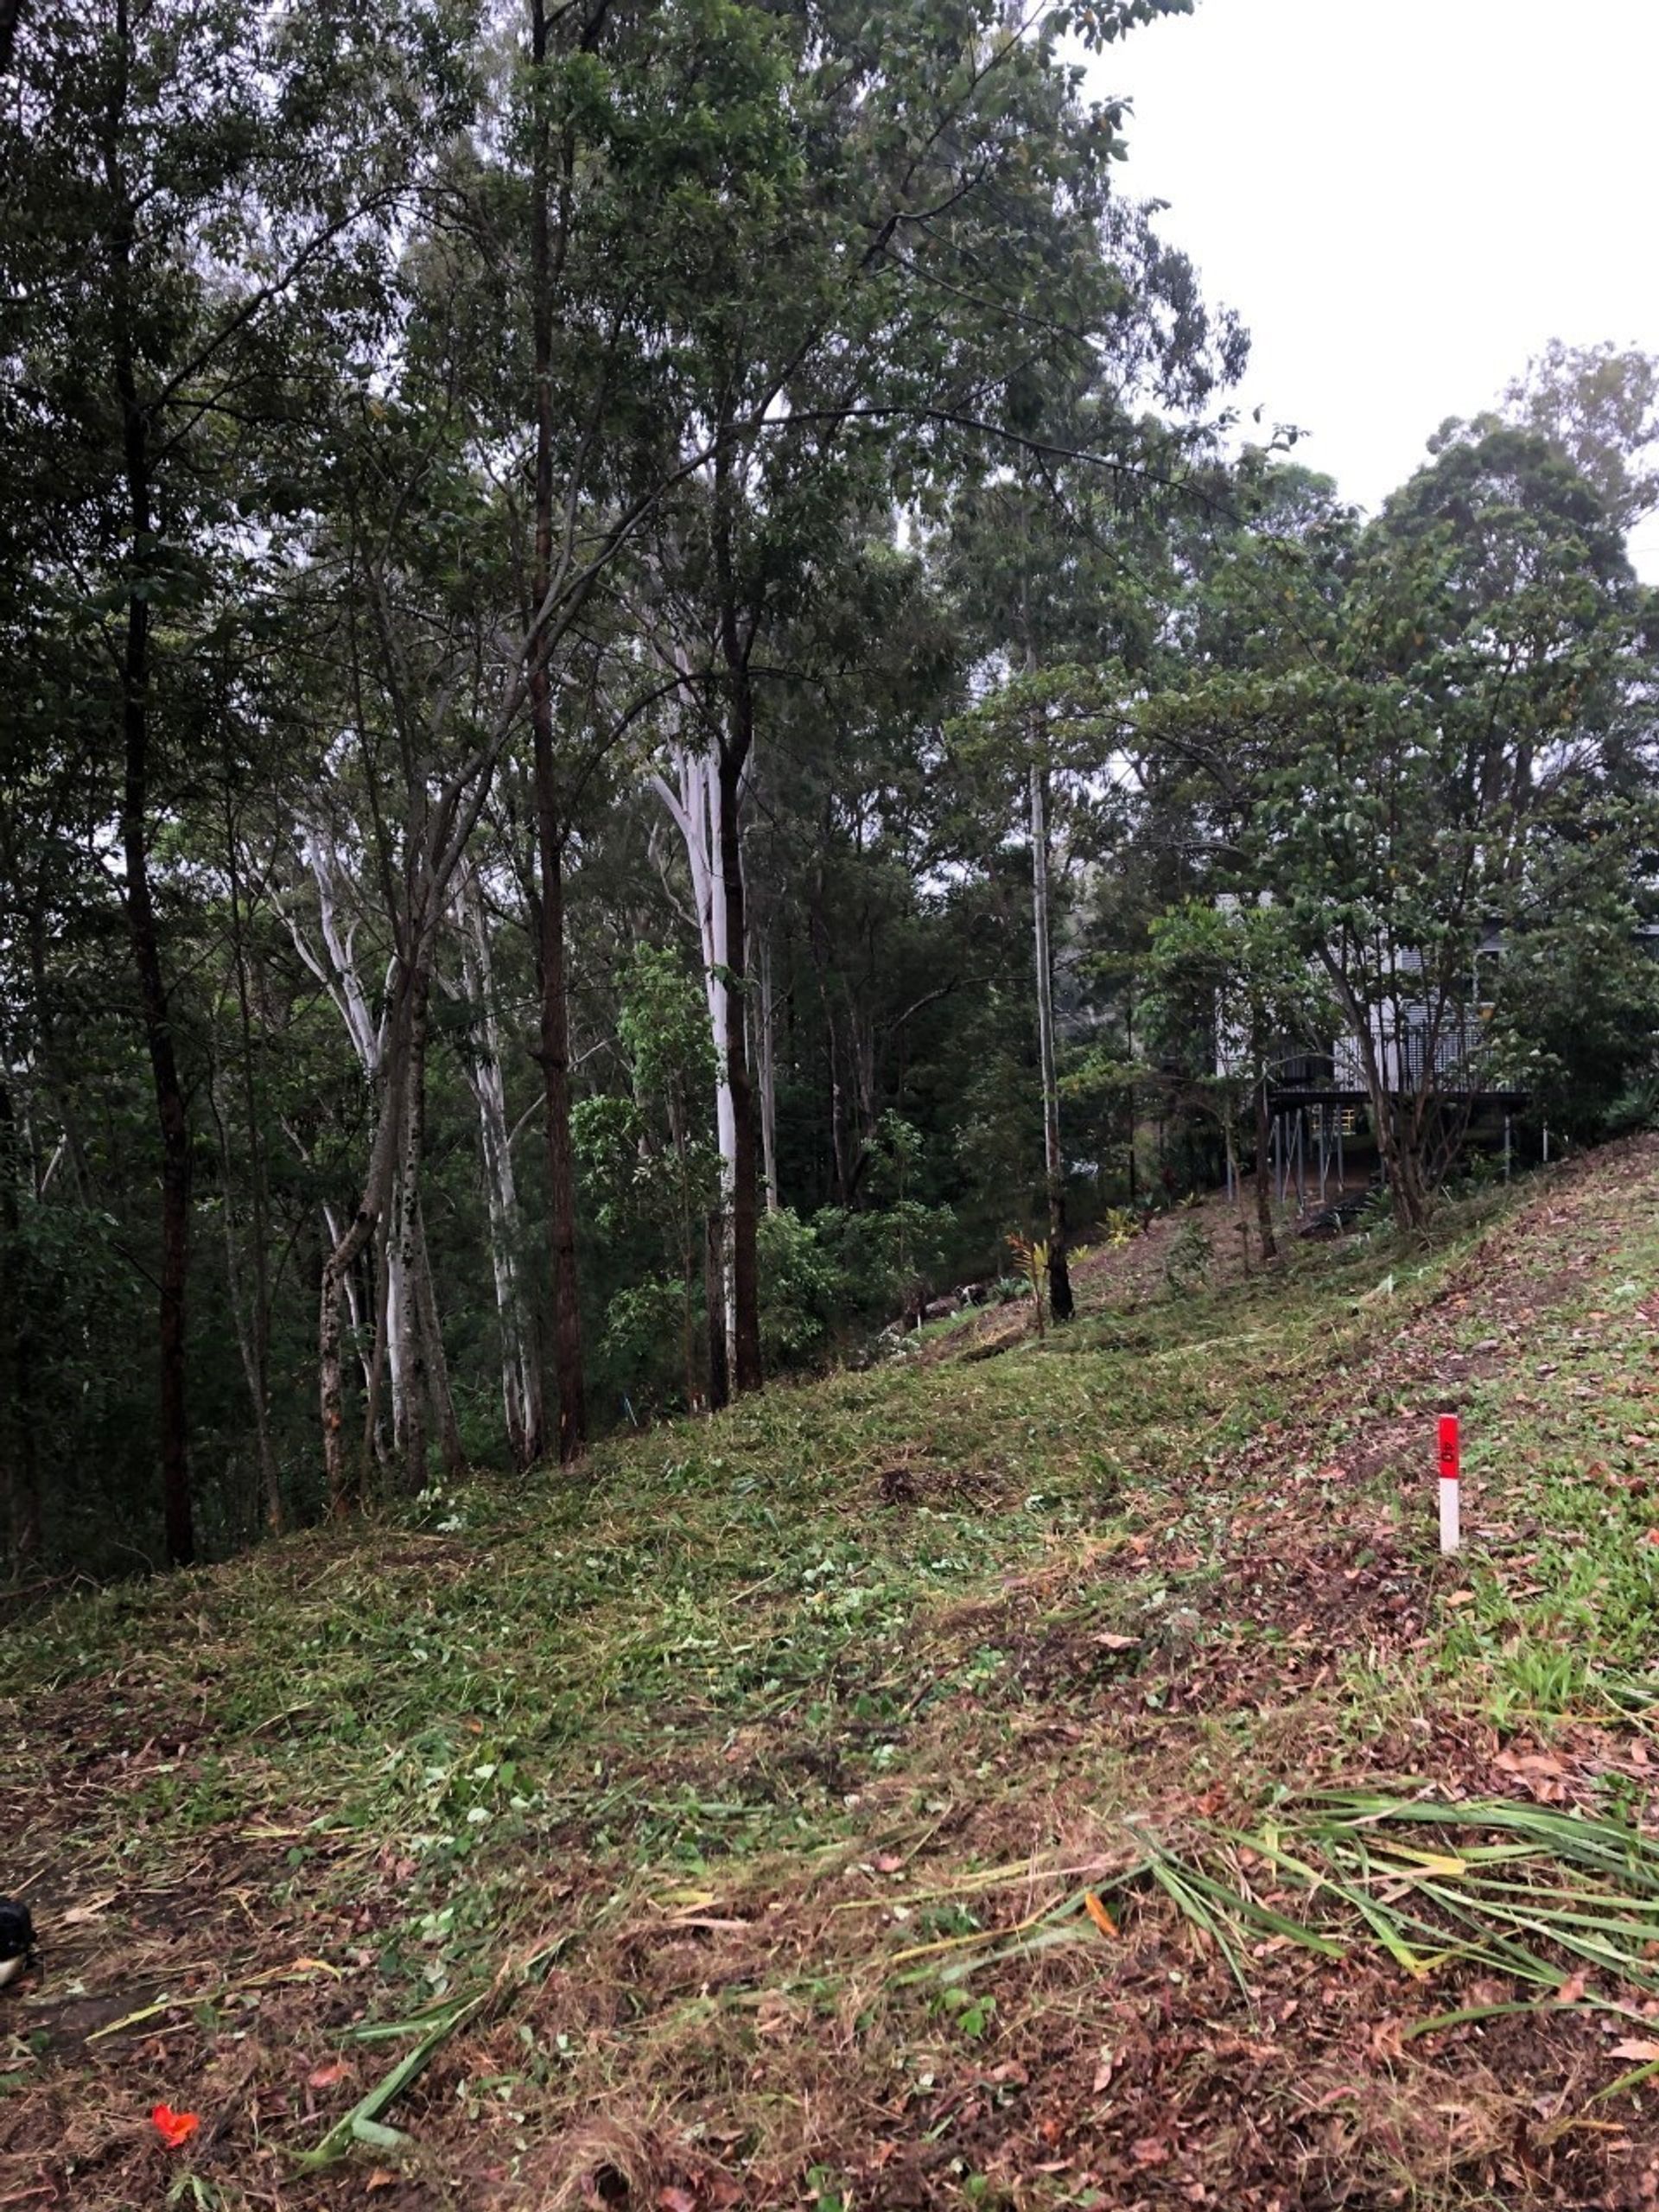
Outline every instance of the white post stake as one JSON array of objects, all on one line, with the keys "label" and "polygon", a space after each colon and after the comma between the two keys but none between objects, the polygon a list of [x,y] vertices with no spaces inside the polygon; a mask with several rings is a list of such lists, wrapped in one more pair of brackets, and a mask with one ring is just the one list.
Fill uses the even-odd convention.
[{"label": "white post stake", "polygon": [[1439,1509],[1440,1549],[1442,1554],[1456,1554],[1460,1543],[1460,1446],[1459,1417],[1455,1414],[1441,1414],[1439,1423]]}]

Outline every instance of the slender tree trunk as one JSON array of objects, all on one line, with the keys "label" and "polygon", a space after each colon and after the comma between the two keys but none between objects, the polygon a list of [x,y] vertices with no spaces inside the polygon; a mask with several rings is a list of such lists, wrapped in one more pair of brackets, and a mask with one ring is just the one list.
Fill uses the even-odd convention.
[{"label": "slender tree trunk", "polygon": [[466,1473],[467,1461],[456,1417],[428,1242],[424,1229],[423,1207],[417,1190],[413,1205],[415,1231],[413,1272],[414,1297],[423,1346],[429,1402],[445,1473],[453,1479]]},{"label": "slender tree trunk", "polygon": [[344,1433],[344,1386],[341,1330],[345,1287],[360,1255],[370,1246],[389,1205],[404,1124],[404,1078],[407,1058],[409,978],[396,977],[382,1060],[383,1083],[376,1128],[362,1193],[354,1213],[324,1261],[321,1280],[319,1331],[319,1385],[326,1480],[331,1515],[345,1518],[359,1500],[362,1459],[347,1454]]},{"label": "slender tree trunk", "polygon": [[427,1419],[431,1396],[428,1338],[423,1324],[418,1284],[420,1272],[419,1193],[424,1132],[424,1062],[428,1021],[428,988],[424,976],[416,976],[411,982],[408,1039],[403,1090],[403,1117],[393,1207],[393,1249],[404,1292],[398,1318],[404,1384],[401,1428],[397,1438],[404,1487],[417,1492],[425,1486],[427,1465]]},{"label": "slender tree trunk", "polygon": [[731,1252],[732,1203],[736,1178],[735,1119],[729,1074],[728,1041],[733,995],[728,988],[728,909],[722,889],[720,863],[720,788],[716,765],[707,754],[682,744],[674,748],[675,784],[656,775],[652,785],[678,829],[686,855],[699,932],[702,970],[715,1061],[715,1116],[720,1169],[720,1202],[709,1211],[705,1226],[703,1268],[709,1324],[709,1397],[712,1411],[728,1403],[735,1344],[735,1313]]},{"label": "slender tree trunk", "polygon": [[429,1021],[429,979],[423,968],[410,988],[408,1041],[404,1080],[404,1128],[395,1205],[397,1274],[403,1287],[399,1320],[404,1384],[403,1428],[398,1440],[406,1484],[418,1492],[426,1484],[429,1414],[437,1434],[446,1471],[453,1477],[465,1471],[466,1459],[454,1413],[437,1303],[424,1231],[421,1192],[425,1139],[425,1071]]},{"label": "slender tree trunk", "polygon": [[1048,1223],[1048,1276],[1050,1311],[1057,1324],[1070,1320],[1074,1312],[1066,1247],[1065,1165],[1061,1143],[1052,987],[1046,770],[1034,760],[1030,776],[1030,830],[1033,855],[1034,933],[1039,1054],[1043,1105],[1046,1181]]},{"label": "slender tree trunk", "polygon": [[228,1308],[254,1418],[264,1519],[268,1535],[282,1535],[283,1515],[280,1477],[270,1433],[268,1373],[270,1298],[264,1241],[257,1228],[251,1229],[253,1282],[251,1289],[245,1281],[232,1198],[232,1146],[211,1078],[207,1090],[219,1137],[222,1188],[221,1214]]},{"label": "slender tree trunk", "polygon": [[[579,1459],[587,1442],[585,1388],[576,1268],[574,1148],[571,1139],[569,1022],[564,939],[562,836],[548,809],[539,809],[542,862],[540,903],[541,995],[540,1060],[544,1086],[549,1212],[553,1267],[555,1376],[557,1393],[557,1451],[562,1464]],[[538,728],[535,742],[539,754],[543,741]]]},{"label": "slender tree trunk", "polygon": [[776,1011],[770,943],[762,943],[759,955],[758,1060],[760,1078],[760,1128],[764,1187],[767,1211],[774,1213],[780,1208],[777,1155],[776,1099]]},{"label": "slender tree trunk", "polygon": [[158,1310],[160,1452],[166,1548],[170,1564],[189,1564],[195,1552],[187,1412],[186,1338],[191,1155],[188,1109],[179,1071],[168,995],[164,982],[149,866],[148,817],[150,760],[150,587],[155,570],[150,415],[139,396],[130,293],[134,218],[119,161],[130,81],[130,36],[126,0],[117,0],[115,52],[104,156],[105,179],[116,212],[110,237],[114,339],[112,366],[123,428],[126,550],[130,572],[121,677],[124,770],[120,817],[127,928],[137,976],[162,1145],[162,1243]]},{"label": "slender tree trunk", "polygon": [[[187,1299],[192,1164],[188,1110],[178,1065],[169,997],[163,977],[149,864],[148,835],[150,653],[149,584],[141,575],[129,594],[122,677],[124,765],[121,824],[128,931],[137,976],[162,1144],[162,1239],[158,1319],[161,1469],[167,1556],[173,1566],[190,1564],[195,1554],[187,1406]],[[134,395],[130,371],[121,377],[125,412],[129,529],[135,567],[146,568],[150,530],[147,423]]]},{"label": "slender tree trunk", "polygon": [[[365,1382],[362,1447],[364,1470],[372,1462],[389,1469],[396,1460],[403,1432],[403,1392],[401,1387],[403,1350],[401,1275],[396,1259],[396,1226],[390,1207],[344,1281],[346,1308],[361,1356]],[[364,1339],[359,1275],[366,1276],[367,1306],[372,1322],[366,1351],[361,1351]]]},{"label": "slender tree trunk", "polygon": [[359,1255],[372,1238],[385,1198],[375,1194],[372,1185],[341,1236],[324,1260],[321,1287],[319,1328],[319,1382],[326,1480],[330,1512],[336,1519],[346,1517],[359,1501],[362,1458],[347,1455],[344,1436],[344,1382],[341,1350],[342,1286]]},{"label": "slender tree trunk", "polygon": [[532,1324],[524,1292],[518,1257],[519,1221],[487,923],[477,876],[469,868],[463,878],[459,902],[465,987],[476,1016],[480,1048],[473,1058],[470,1079],[479,1112],[480,1160],[488,1216],[492,1265],[500,1339],[504,1409],[514,1466],[522,1471],[534,1463],[543,1449],[543,1409]]},{"label": "slender tree trunk", "polygon": [[380,1224],[375,1242],[375,1306],[376,1332],[372,1351],[374,1416],[377,1427],[389,1395],[389,1425],[393,1454],[403,1449],[409,1389],[411,1386],[410,1354],[413,1322],[407,1260],[403,1241],[398,1178],[395,1175],[387,1217]]},{"label": "slender tree trunk", "polygon": [[763,1381],[759,1321],[757,1163],[754,1090],[748,1064],[745,1011],[746,912],[741,863],[740,807],[742,770],[752,743],[753,705],[745,669],[741,672],[736,715],[740,734],[736,746],[722,746],[719,763],[719,850],[730,983],[728,993],[727,1057],[733,1116],[733,1185],[731,1192],[731,1276],[734,1319],[733,1382],[739,1394],[760,1389]]},{"label": "slender tree trunk", "polygon": [[44,906],[38,898],[29,918],[29,963],[36,1016],[36,1057],[63,1138],[77,1196],[83,1207],[92,1205],[92,1181],[75,1112],[73,1086],[66,1075],[46,967],[48,918]]},{"label": "slender tree trunk", "polygon": [[3,1332],[5,1366],[9,1386],[0,1414],[0,1533],[9,1548],[13,1572],[22,1569],[40,1554],[41,1534],[37,1427],[32,1399],[35,1344],[30,1300],[30,1268],[23,1248],[19,1192],[21,1165],[15,1109],[9,1085],[0,1079],[0,1331]]},{"label": "slender tree trunk", "polygon": [[254,1416],[266,1531],[274,1537],[283,1533],[285,1517],[280,1472],[271,1436],[270,1362],[272,1301],[270,1266],[268,1154],[263,1134],[255,1069],[252,1011],[236,823],[226,798],[226,851],[238,1012],[242,1103],[246,1131],[249,1181],[249,1237],[252,1276],[251,1296],[238,1300],[235,1286],[237,1259],[230,1202],[231,1167],[228,1145],[223,1145],[226,1201],[224,1210],[228,1281]]},{"label": "slender tree trunk", "polygon": [[[579,1459],[586,1445],[587,1419],[576,1266],[575,1184],[570,1125],[569,1046],[563,881],[564,830],[556,783],[547,639],[538,620],[530,642],[529,687],[540,877],[541,1058],[545,1100],[549,1212],[553,1266],[554,1361],[558,1402],[556,1447],[563,1465]],[[554,536],[553,253],[548,204],[552,182],[550,127],[543,102],[538,105],[532,160],[531,270],[537,446],[531,603],[537,617],[550,588]],[[532,58],[539,84],[546,83],[550,31],[544,0],[531,0]]]},{"label": "slender tree trunk", "polygon": [[[340,1285],[346,1312],[346,1321],[359,1353],[365,1398],[372,1402],[377,1401],[377,1381],[372,1351],[363,1350],[365,1339],[355,1268],[347,1271]],[[320,1210],[326,1240],[319,1244],[318,1270],[320,1281],[324,1256],[340,1243],[342,1233],[334,1207],[324,1201]],[[372,1440],[365,1430],[365,1451]]]}]

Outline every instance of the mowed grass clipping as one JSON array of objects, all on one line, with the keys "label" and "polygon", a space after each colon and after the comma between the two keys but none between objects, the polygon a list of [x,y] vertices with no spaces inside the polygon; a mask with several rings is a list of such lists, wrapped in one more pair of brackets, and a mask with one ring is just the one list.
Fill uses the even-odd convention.
[{"label": "mowed grass clipping", "polygon": [[[582,1481],[468,1487],[402,1519],[291,1540],[232,1565],[77,1598],[4,1635],[0,1887],[29,1898],[48,1952],[46,1980],[0,2001],[0,2152],[39,2202],[408,2206],[1202,2203],[1573,2202],[1656,2185],[1658,1914],[1648,1773],[1652,1704],[1659,1153],[1642,1141],[1449,1214],[1433,1239],[1300,1247],[1271,1275],[1179,1295],[1147,1252],[1087,1275],[1092,1301],[1069,1330],[804,1385],[602,1448]],[[1468,1550],[1451,1563],[1435,1553],[1433,1416],[1465,1415]],[[158,2100],[204,2116],[196,2138],[169,2152],[146,2121]]]}]

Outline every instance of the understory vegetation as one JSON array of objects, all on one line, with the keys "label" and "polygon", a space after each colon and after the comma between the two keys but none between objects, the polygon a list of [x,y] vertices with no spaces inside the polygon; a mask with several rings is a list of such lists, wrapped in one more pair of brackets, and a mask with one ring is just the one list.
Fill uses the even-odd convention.
[{"label": "understory vegetation", "polygon": [[[357,1528],[285,1538],[229,1565],[63,1599],[0,1638],[8,1882],[34,1903],[48,1976],[0,2013],[0,2140],[22,2203],[278,2205],[728,2207],[1645,2203],[1659,2181],[1659,1868],[1649,1826],[1655,1737],[1653,1433],[1659,1317],[1659,1147],[1642,1138],[1457,1205],[1427,1237],[1380,1226],[1195,1291],[1163,1279],[1180,1221],[1080,1261],[1074,1323],[1038,1337],[1029,1305],[954,1317],[899,1363],[788,1389],[601,1446],[593,1484],[482,1482],[427,1495]],[[1436,1551],[1434,1416],[1450,1407],[1464,1421],[1466,1549]],[[157,2101],[200,2114],[199,2133],[169,2152],[145,2117]]]}]

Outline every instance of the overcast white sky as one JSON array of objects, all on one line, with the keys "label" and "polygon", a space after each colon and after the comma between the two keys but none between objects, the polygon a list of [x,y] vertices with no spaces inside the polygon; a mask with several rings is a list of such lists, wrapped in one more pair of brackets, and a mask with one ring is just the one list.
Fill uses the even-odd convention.
[{"label": "overcast white sky", "polygon": [[[1659,353],[1659,0],[1204,0],[1193,13],[1138,30],[1092,64],[1092,88],[1132,97],[1126,188],[1172,203],[1162,228],[1200,267],[1207,295],[1236,308],[1253,334],[1243,402],[1308,433],[1298,455],[1334,476],[1343,494],[1371,509],[1421,461],[1426,439],[1446,415],[1478,412],[1554,335],[1577,344],[1607,339]],[[1659,519],[1641,524],[1631,548],[1644,575],[1659,579]]]}]

